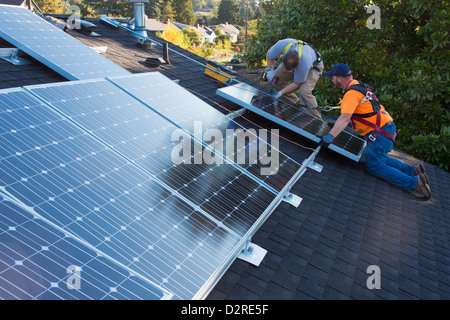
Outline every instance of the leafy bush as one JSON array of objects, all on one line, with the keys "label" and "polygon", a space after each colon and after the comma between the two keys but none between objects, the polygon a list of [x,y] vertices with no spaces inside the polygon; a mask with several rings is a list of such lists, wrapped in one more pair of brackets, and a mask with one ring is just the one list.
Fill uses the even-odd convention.
[{"label": "leafy bush", "polygon": [[[249,67],[261,65],[268,49],[278,40],[289,37],[306,41],[322,54],[327,71],[336,63],[345,63],[350,66],[355,78],[375,87],[379,99],[393,117],[399,130],[395,147],[449,171],[449,126],[450,122],[449,97],[449,83],[450,57],[449,42],[450,18],[448,8],[448,1],[436,0],[423,1],[419,0],[399,1],[378,0],[376,4],[380,10],[381,29],[368,29],[368,20],[374,12],[367,9],[373,2],[369,0],[349,0],[336,2],[332,0],[306,0],[298,1],[278,0],[271,13],[266,15],[258,24],[258,33],[249,40],[244,58]],[[341,92],[334,88],[328,79],[321,77],[314,91],[320,105],[336,104],[342,96]]]}]

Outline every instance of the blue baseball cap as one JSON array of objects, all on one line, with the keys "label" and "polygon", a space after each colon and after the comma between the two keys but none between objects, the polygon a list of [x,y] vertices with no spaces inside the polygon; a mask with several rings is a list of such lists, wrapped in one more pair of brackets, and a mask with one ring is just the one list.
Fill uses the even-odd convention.
[{"label": "blue baseball cap", "polygon": [[338,76],[345,77],[349,76],[352,74],[350,68],[345,64],[341,63],[333,66],[331,70],[325,73],[325,76],[328,77]]}]

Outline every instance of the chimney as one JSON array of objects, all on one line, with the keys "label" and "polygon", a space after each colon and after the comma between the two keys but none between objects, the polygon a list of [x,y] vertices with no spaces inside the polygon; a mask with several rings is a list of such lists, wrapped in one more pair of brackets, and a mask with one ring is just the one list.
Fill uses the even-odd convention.
[{"label": "chimney", "polygon": [[130,0],[130,3],[134,3],[135,26],[134,31],[139,34],[144,38],[146,38],[147,34],[145,26],[146,21],[145,16],[145,4],[143,3],[147,3],[150,1],[148,0]]},{"label": "chimney", "polygon": [[146,24],[145,7],[144,3],[148,3],[150,0],[130,0],[130,3],[134,3],[134,13],[135,15],[134,20],[135,24],[134,31],[134,36],[138,37],[137,45],[144,48],[150,48],[152,44],[148,37],[145,24]]}]

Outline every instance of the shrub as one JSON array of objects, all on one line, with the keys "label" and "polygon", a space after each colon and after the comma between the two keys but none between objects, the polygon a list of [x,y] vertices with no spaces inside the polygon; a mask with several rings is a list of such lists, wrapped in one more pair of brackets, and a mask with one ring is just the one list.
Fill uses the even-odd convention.
[{"label": "shrub", "polygon": [[[245,61],[249,67],[261,65],[268,49],[278,40],[289,37],[306,41],[322,54],[326,70],[336,63],[344,62],[350,66],[355,78],[375,87],[379,99],[393,117],[398,129],[398,137],[396,147],[448,171],[448,127],[450,122],[449,107],[449,81],[450,59],[449,41],[450,20],[447,1],[435,0],[422,1],[418,0],[402,1],[377,0],[376,4],[380,10],[381,29],[368,29],[367,20],[373,14],[366,9],[374,2],[367,0],[347,0],[339,3],[331,0],[308,0],[298,1],[278,0],[272,12],[259,22],[257,35],[250,37],[244,56]],[[325,77],[321,77],[315,91],[319,104],[325,105],[336,104],[342,95]]]}]

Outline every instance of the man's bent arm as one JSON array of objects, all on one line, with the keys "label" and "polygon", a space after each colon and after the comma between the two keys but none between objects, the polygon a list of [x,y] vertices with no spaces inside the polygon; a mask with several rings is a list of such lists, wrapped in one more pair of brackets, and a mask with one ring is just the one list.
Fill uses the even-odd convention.
[{"label": "man's bent arm", "polygon": [[342,113],[337,120],[335,124],[329,133],[331,134],[335,137],[341,133],[347,126],[351,118],[352,114],[350,113]]},{"label": "man's bent arm", "polygon": [[292,82],[294,83],[292,83],[281,90],[280,91],[282,95],[285,95],[291,93],[295,91],[300,87],[302,83]]}]

